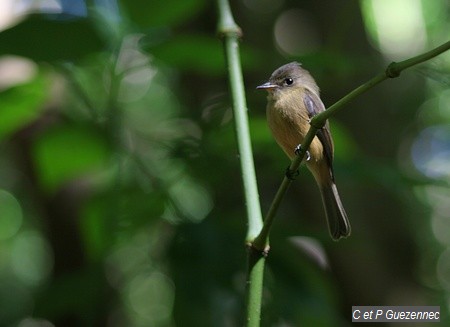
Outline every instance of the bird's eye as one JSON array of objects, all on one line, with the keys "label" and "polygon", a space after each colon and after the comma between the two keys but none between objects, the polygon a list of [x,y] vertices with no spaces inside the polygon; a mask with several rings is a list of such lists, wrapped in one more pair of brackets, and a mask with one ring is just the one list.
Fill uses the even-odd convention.
[{"label": "bird's eye", "polygon": [[294,81],[292,78],[286,78],[284,81],[285,84],[288,85],[292,85]]}]

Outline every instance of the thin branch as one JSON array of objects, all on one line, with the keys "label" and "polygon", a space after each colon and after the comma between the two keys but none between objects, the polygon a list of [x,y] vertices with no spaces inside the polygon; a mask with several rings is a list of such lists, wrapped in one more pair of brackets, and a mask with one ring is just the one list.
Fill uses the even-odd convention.
[{"label": "thin branch", "polygon": [[[384,72],[380,73],[345,96],[321,113],[313,117],[310,124],[311,126],[301,145],[301,150],[298,156],[292,161],[289,169],[294,172],[299,168],[300,164],[304,158],[306,152],[319,129],[323,127],[327,119],[339,111],[352,100],[362,94],[371,89],[388,78],[395,78],[399,76],[401,72],[413,66],[426,61],[450,49],[450,41],[449,41],[427,52],[406,60],[396,63],[394,62],[388,65]],[[285,177],[284,178],[274,198],[267,214],[265,218],[263,228],[252,244],[253,248],[263,251],[269,238],[270,230],[274,220],[275,215],[291,181]]]}]

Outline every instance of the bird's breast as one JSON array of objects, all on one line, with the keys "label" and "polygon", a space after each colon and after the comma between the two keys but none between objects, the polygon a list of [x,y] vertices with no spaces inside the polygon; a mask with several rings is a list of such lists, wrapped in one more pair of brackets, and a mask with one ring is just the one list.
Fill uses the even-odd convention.
[{"label": "bird's breast", "polygon": [[[309,117],[301,96],[297,96],[295,97],[289,94],[287,94],[277,99],[272,98],[268,103],[266,113],[269,127],[276,141],[288,156],[292,159],[295,155],[294,151],[297,145],[301,144],[310,127],[309,121]],[[319,140],[315,138],[310,148],[311,156],[313,160],[317,160],[322,157],[322,148]]]}]

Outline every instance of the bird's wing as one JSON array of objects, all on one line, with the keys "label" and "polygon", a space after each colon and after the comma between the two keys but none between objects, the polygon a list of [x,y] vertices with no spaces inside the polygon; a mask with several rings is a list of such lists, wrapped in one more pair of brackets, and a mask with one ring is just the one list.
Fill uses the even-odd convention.
[{"label": "bird's wing", "polygon": [[[318,138],[322,144],[323,148],[324,156],[329,166],[332,178],[334,179],[334,175],[332,166],[333,156],[333,142],[330,131],[329,125],[327,120],[325,126],[318,130],[317,135]],[[305,94],[303,98],[304,103],[308,113],[310,119],[321,112],[325,111],[325,107],[319,97],[319,96],[309,90],[305,90]]]}]

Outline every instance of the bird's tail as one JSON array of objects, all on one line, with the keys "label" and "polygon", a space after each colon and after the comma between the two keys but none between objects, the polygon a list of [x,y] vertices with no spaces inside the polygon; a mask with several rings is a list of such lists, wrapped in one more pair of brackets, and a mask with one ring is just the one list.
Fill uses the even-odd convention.
[{"label": "bird's tail", "polygon": [[336,241],[342,238],[348,237],[351,233],[351,229],[350,224],[348,218],[341,201],[336,186],[334,182],[330,181],[330,182],[320,186],[322,198],[325,210],[330,234],[332,238]]}]

